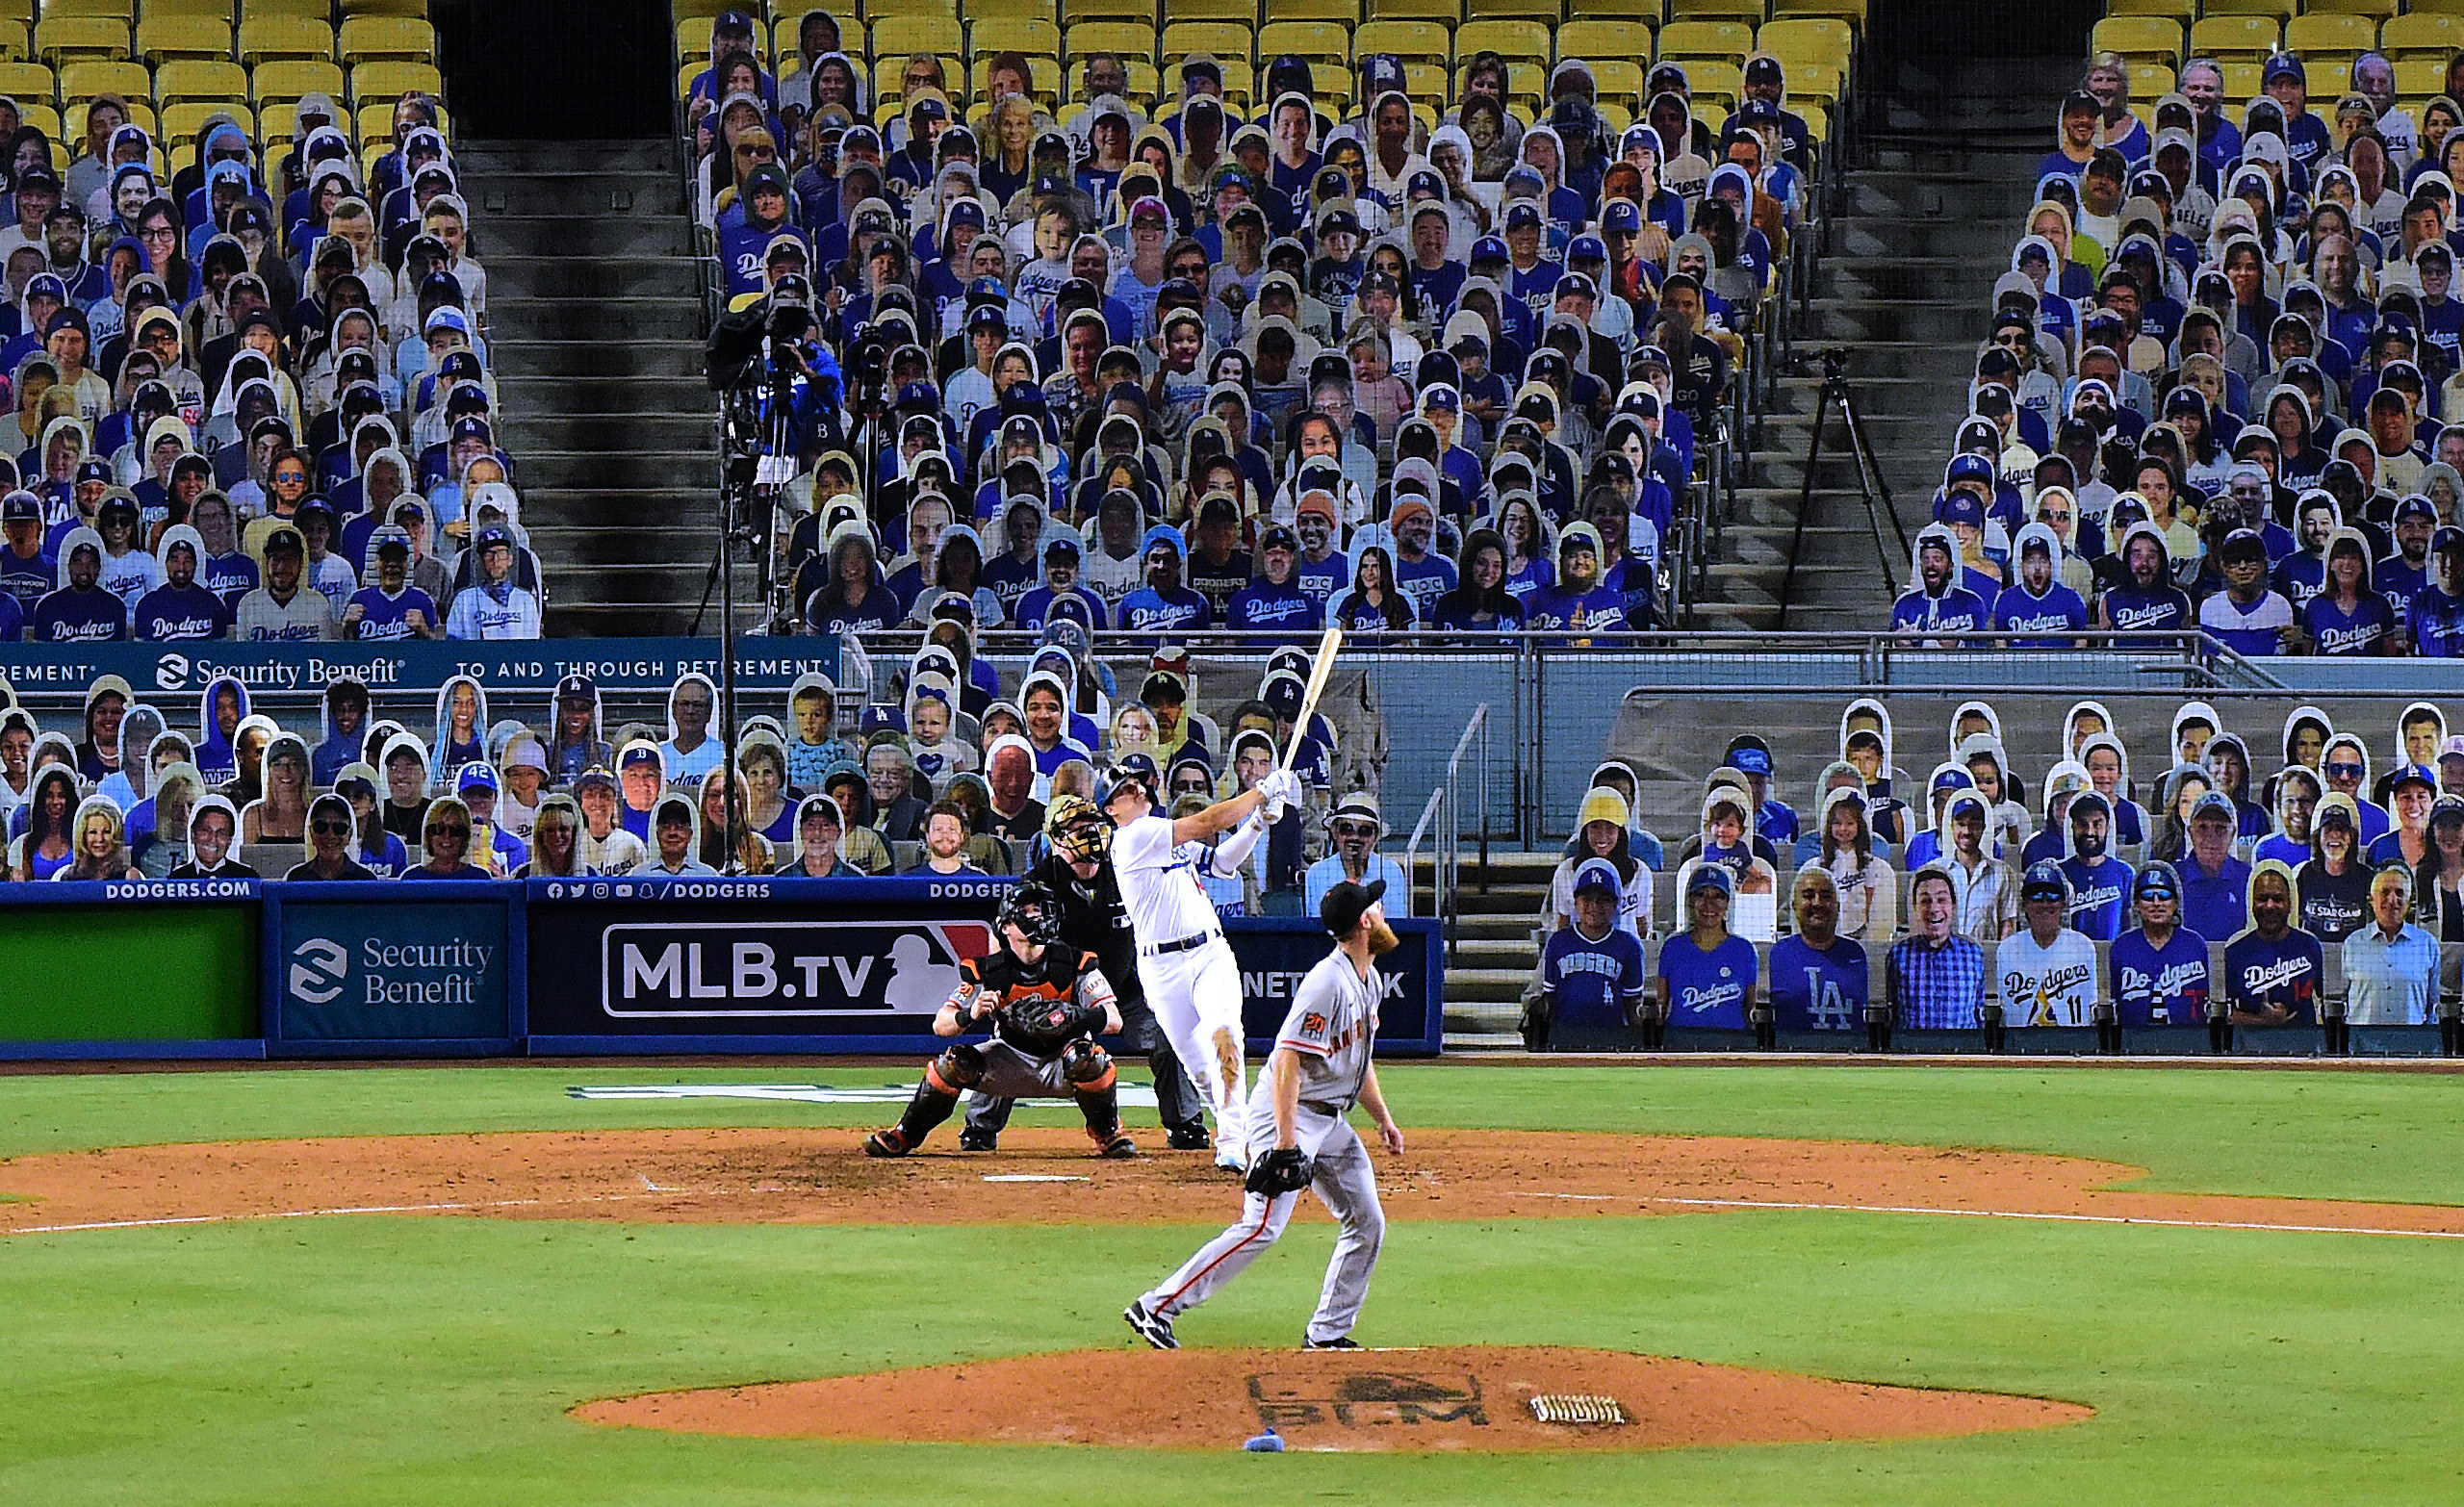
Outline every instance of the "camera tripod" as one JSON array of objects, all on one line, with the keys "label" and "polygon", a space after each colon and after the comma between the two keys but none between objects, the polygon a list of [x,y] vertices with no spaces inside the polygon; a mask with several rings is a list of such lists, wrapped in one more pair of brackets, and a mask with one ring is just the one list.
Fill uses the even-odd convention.
[{"label": "camera tripod", "polygon": [[[1861,421],[1845,373],[1848,349],[1835,346],[1818,352],[1825,373],[1813,413],[1802,488],[1781,592],[1776,629],[1785,630],[1805,531],[1810,513],[1827,421],[1835,403],[1847,426],[1850,451],[1857,464],[1859,485],[1886,583],[1897,582],[1911,556],[1910,539],[1898,516],[1870,438]],[[1894,559],[1882,533],[1885,516],[1897,539],[1900,552]]]}]

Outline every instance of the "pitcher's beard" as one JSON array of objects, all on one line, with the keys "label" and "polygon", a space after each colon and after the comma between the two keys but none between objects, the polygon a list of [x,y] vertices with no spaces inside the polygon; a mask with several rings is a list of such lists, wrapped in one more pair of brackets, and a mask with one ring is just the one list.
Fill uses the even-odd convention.
[{"label": "pitcher's beard", "polygon": [[1400,937],[1381,919],[1373,926],[1368,938],[1369,951],[1373,957],[1385,955],[1394,951],[1401,945]]}]

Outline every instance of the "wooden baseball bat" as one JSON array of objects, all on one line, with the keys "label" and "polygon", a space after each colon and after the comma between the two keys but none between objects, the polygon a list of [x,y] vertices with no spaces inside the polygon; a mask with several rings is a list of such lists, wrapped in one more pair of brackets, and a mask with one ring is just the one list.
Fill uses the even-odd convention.
[{"label": "wooden baseball bat", "polygon": [[1330,677],[1335,658],[1342,645],[1343,631],[1339,624],[1327,627],[1322,637],[1290,741],[1283,754],[1280,767],[1288,771],[1293,764],[1322,694]]}]

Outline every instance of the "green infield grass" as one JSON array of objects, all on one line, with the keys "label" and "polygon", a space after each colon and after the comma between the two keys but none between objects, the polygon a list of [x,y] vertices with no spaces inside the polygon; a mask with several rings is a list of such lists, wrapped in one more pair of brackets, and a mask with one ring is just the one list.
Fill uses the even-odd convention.
[{"label": "green infield grass", "polygon": [[[592,1428],[564,1416],[589,1398],[1131,1342],[1116,1311],[1211,1230],[1072,1226],[1062,1191],[1048,1228],[772,1227],[352,1216],[0,1238],[0,1499],[12,1503],[646,1503],[1205,1502],[1872,1504],[2436,1502],[2464,1500],[2464,1240],[1791,1212],[1394,1225],[1359,1333],[1365,1343],[1589,1344],[1862,1380],[2032,1393],[2092,1404],[2098,1417],[2069,1428],[1932,1443],[1794,1445],[1599,1456],[1282,1456],[1127,1450],[757,1442]],[[2149,1189],[2464,1204],[2464,1078],[2392,1073],[1870,1068],[1528,1068],[1426,1064],[1386,1071],[1399,1118],[1421,1125],[1819,1137],[2051,1151],[2136,1164]],[[713,1125],[863,1127],[890,1117],[883,1107],[722,1101],[581,1102],[566,1085],[699,1082],[869,1086],[912,1076],[908,1064],[818,1068],[764,1063],[723,1069],[532,1066],[152,1073],[0,1077],[0,1154],[269,1137]],[[1193,1346],[1296,1343],[1333,1235],[1309,1223],[1179,1330]]]}]

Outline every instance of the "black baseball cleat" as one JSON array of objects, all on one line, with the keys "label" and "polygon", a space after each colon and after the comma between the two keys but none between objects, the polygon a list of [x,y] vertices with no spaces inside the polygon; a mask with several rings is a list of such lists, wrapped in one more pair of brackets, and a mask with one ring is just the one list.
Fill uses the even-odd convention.
[{"label": "black baseball cleat", "polygon": [[1186,1151],[1210,1149],[1213,1140],[1203,1124],[1195,1126],[1174,1127],[1168,1132],[1167,1143],[1170,1149]]},{"label": "black baseball cleat", "polygon": [[1322,1341],[1311,1339],[1304,1339],[1304,1349],[1315,1350],[1356,1350],[1362,1348],[1357,1341],[1346,1335],[1331,1340]]},{"label": "black baseball cleat", "polygon": [[962,1151],[975,1152],[989,1152],[997,1149],[997,1136],[968,1131],[961,1133],[960,1147]]},{"label": "black baseball cleat", "polygon": [[1180,1347],[1172,1330],[1170,1320],[1148,1310],[1141,1298],[1123,1311],[1123,1318],[1145,1342],[1155,1349],[1176,1349]]},{"label": "black baseball cleat", "polygon": [[903,1157],[909,1154],[911,1148],[895,1128],[868,1134],[863,1142],[864,1153],[869,1157],[882,1158]]},{"label": "black baseball cleat", "polygon": [[1134,1140],[1125,1132],[1116,1131],[1096,1139],[1094,1156],[1102,1159],[1113,1160],[1132,1159],[1138,1156],[1138,1148]]}]

